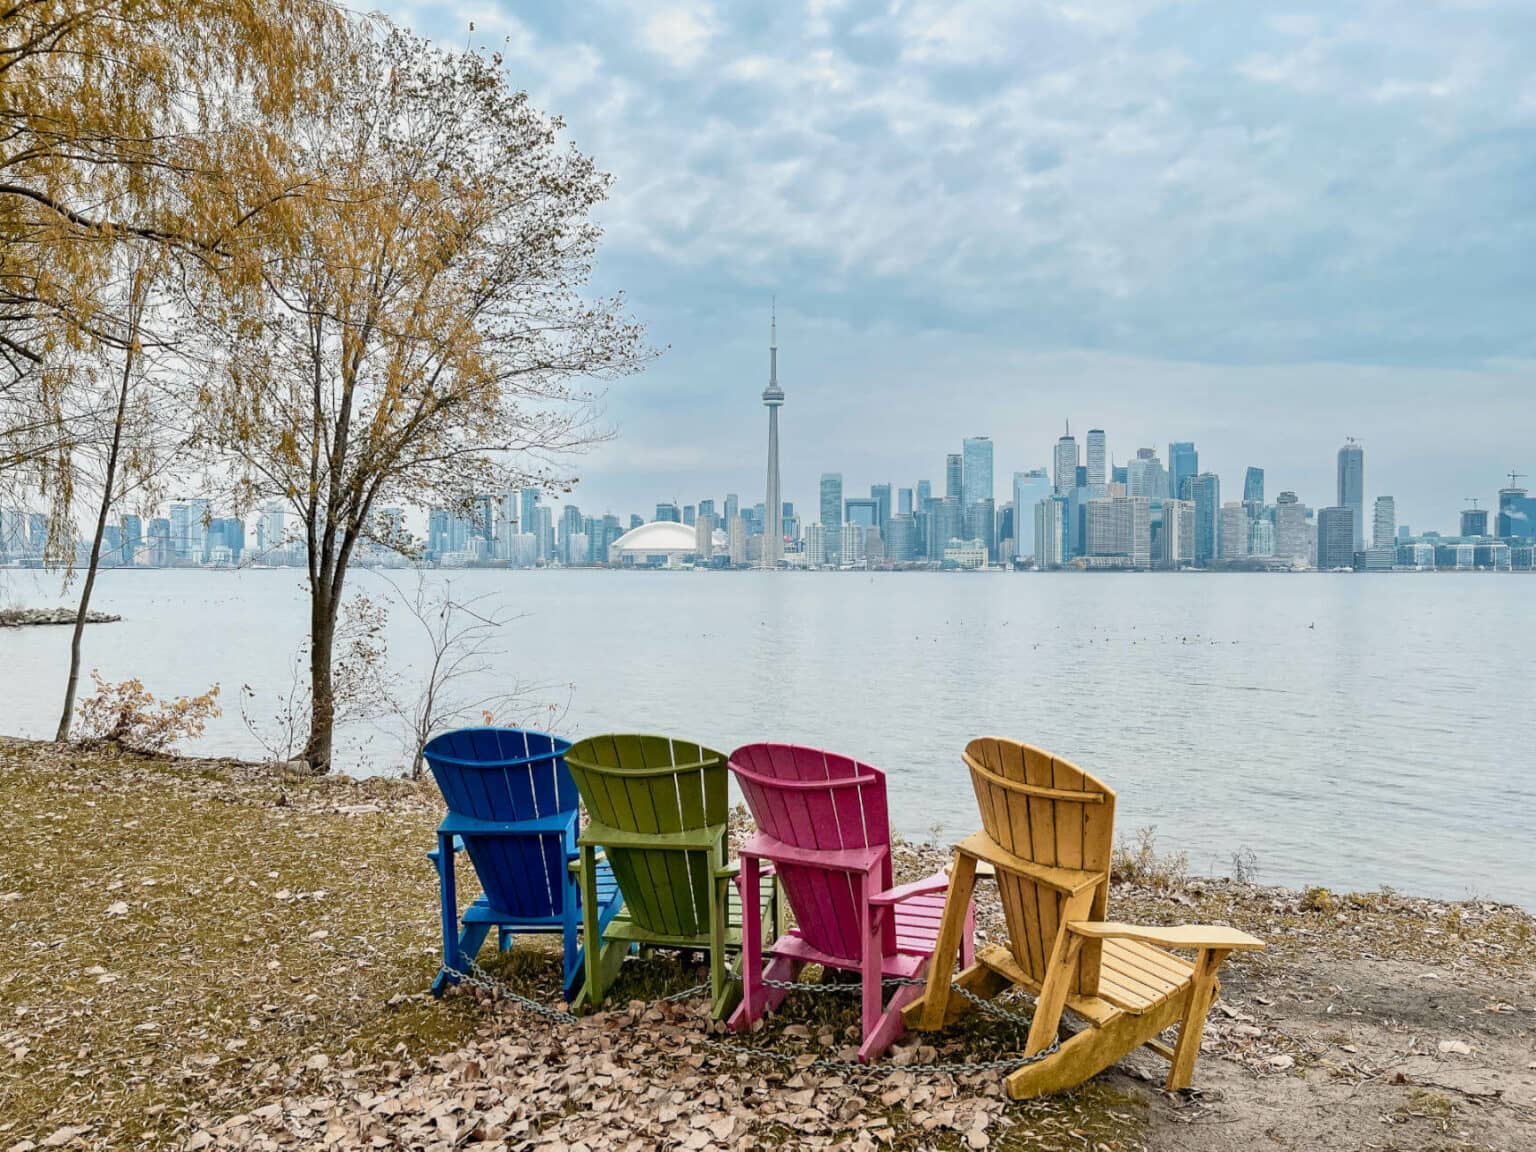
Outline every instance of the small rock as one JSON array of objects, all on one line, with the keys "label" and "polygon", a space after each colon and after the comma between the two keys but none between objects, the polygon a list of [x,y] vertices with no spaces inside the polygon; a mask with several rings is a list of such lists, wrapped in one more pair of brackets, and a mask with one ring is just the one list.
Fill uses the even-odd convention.
[{"label": "small rock", "polygon": [[1438,1049],[1441,1054],[1470,1055],[1473,1049],[1465,1042],[1458,1040],[1445,1040],[1438,1043]]},{"label": "small rock", "polygon": [[129,910],[129,905],[123,901],[117,901],[108,906],[105,914],[110,917],[117,917],[126,915]]},{"label": "small rock", "polygon": [[1273,1068],[1280,1070],[1286,1070],[1292,1068],[1295,1063],[1294,1057],[1288,1054],[1279,1054],[1268,1059],[1267,1063]]}]

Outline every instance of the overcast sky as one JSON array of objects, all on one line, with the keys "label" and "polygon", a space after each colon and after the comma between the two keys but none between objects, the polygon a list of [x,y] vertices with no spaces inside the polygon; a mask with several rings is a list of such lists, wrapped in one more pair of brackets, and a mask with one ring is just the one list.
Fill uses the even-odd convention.
[{"label": "overcast sky", "polygon": [[784,493],[813,521],[819,473],[841,470],[848,495],[877,482],[942,484],[944,458],[968,434],[994,438],[998,503],[1009,499],[1012,471],[1046,465],[1063,421],[1105,428],[1114,459],[1189,438],[1235,499],[1247,464],[1266,468],[1269,496],[1290,487],[1309,505],[1333,504],[1335,452],[1347,434],[1365,442],[1367,495],[1395,494],[1401,521],[1447,531],[1469,495],[1490,503],[1507,470],[1536,473],[1536,7],[1530,0],[1343,0],[1255,5],[1224,0],[1082,0],[550,3],[388,3],[395,20],[447,43],[501,48],[512,80],[567,123],[568,137],[615,176],[596,288],[622,290],[664,354],[646,373],[611,387],[604,408],[618,437],[575,463],[583,510],[650,513],[657,499],[763,498],[769,300],[778,295]]}]

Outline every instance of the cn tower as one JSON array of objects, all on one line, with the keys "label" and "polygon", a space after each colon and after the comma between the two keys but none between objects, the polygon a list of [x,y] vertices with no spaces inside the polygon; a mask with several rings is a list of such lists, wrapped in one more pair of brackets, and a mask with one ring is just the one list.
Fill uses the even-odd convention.
[{"label": "cn tower", "polygon": [[780,481],[778,424],[778,412],[786,396],[777,381],[776,306],[775,300],[771,318],[770,341],[770,379],[762,395],[762,400],[769,413],[768,451],[763,552],[762,563],[765,568],[776,568],[782,559],[783,541],[782,507]]}]

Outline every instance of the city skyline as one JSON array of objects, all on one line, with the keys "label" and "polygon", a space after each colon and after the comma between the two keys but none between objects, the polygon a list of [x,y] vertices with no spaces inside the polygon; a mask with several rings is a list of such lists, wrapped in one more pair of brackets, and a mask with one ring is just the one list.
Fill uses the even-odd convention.
[{"label": "city skyline", "polygon": [[[1000,485],[1013,465],[1042,465],[1063,419],[1105,429],[1117,461],[1174,437],[1200,442],[1203,462],[1234,492],[1251,464],[1320,505],[1333,496],[1336,447],[1353,435],[1371,452],[1371,480],[1414,522],[1452,524],[1468,495],[1491,495],[1490,474],[1532,469],[1524,448],[1536,439],[1533,247],[1536,218],[1523,208],[1536,124],[1525,61],[1536,42],[1536,7],[1504,4],[1493,13],[1464,5],[1398,9],[1378,36],[1366,4],[1272,4],[1259,15],[1215,2],[1077,5],[815,3],[516,6],[494,0],[475,9],[473,41],[497,47],[538,106],[565,117],[567,135],[614,175],[595,287],[623,291],[662,354],[642,376],[609,389],[602,416],[619,437],[574,462],[582,507],[619,510],[637,484],[658,500],[763,488],[762,427],[740,407],[741,386],[761,379],[760,317],[775,290],[784,302],[784,369],[796,402],[781,414],[783,497],[812,508],[820,472],[840,468],[851,485],[934,472],[927,447],[983,432],[996,440]],[[455,6],[400,2],[400,15],[448,43],[465,39],[467,15]]]}]

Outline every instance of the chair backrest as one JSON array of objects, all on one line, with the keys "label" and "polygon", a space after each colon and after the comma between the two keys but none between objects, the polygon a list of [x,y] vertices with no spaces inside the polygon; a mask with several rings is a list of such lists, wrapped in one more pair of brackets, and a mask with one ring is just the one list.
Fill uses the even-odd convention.
[{"label": "chair backrest", "polygon": [[[698,744],[654,735],[606,734],[577,741],[567,752],[567,764],[594,821],[625,832],[661,835],[725,825],[728,819],[728,781],[725,755]],[[660,843],[654,848],[604,846],[632,921],[646,931],[673,936],[700,936],[708,934],[716,864],[723,864],[723,838],[719,848],[686,850]]]},{"label": "chair backrest", "polygon": [[[962,756],[970,772],[985,831],[1004,850],[1031,863],[1100,873],[1087,919],[1102,920],[1106,913],[1112,848],[1115,792],[1070,762],[1029,745],[1002,738],[986,737],[970,741]],[[1066,899],[1056,891],[1025,876],[999,870],[997,880],[1014,958],[1037,982],[1044,979]],[[1102,945],[1087,940],[1081,949],[1071,990],[1087,996],[1097,994]]]},{"label": "chair backrest", "polygon": [[[730,761],[756,825],[764,833],[794,848],[833,851],[890,845],[890,835],[884,774],[878,769],[845,756],[813,748],[786,744],[756,743],[735,749]],[[858,878],[846,871],[778,861],[775,866],[802,937],[822,953],[853,961],[863,957],[863,941],[860,930]],[[887,916],[882,943],[887,955],[896,949],[894,920]],[[891,886],[891,860],[887,852],[876,877],[881,890]]]},{"label": "chair backrest", "polygon": [[488,726],[445,732],[430,740],[422,751],[451,813],[480,820],[510,824],[569,812],[573,816],[565,831],[523,835],[463,836],[465,845],[489,902],[497,910],[517,916],[544,917],[559,915],[563,909],[567,852],[572,845],[579,795],[563,757],[570,742],[546,733]]}]

